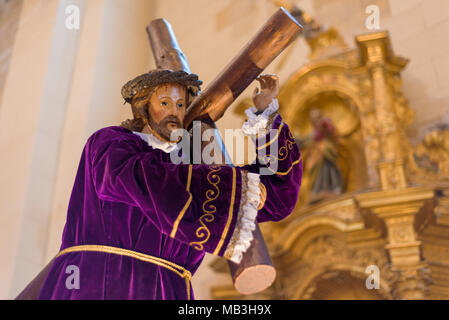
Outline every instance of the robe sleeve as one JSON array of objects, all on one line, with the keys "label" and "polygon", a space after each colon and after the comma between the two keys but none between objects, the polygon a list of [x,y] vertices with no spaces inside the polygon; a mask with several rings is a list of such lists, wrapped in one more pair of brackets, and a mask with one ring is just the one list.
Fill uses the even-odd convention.
[{"label": "robe sleeve", "polygon": [[[246,220],[246,233],[254,231],[259,199],[258,176],[241,169],[227,166],[176,164],[161,160],[159,151],[142,151],[142,139],[134,139],[118,134],[114,135],[100,130],[92,136],[88,144],[93,185],[99,198],[104,201],[120,202],[140,208],[143,213],[162,233],[192,246],[197,250],[211,253],[218,256],[224,256],[238,264],[242,254],[250,244],[245,242],[238,244],[238,251],[225,254],[239,220]],[[250,179],[254,196],[249,198],[241,185],[247,186]]]},{"label": "robe sleeve", "polygon": [[[250,172],[258,172],[260,175],[260,181],[266,189],[266,200],[262,208],[258,211],[257,222],[274,221],[278,221],[288,216],[295,208],[298,198],[301,184],[303,168],[303,163],[300,151],[288,126],[283,120],[278,111],[279,106],[278,102],[275,98],[267,109],[260,115],[255,114],[256,109],[254,107],[247,110],[248,120],[244,124],[242,128],[244,133],[252,137],[257,149],[257,158],[254,164],[242,167]],[[271,132],[266,132],[272,128]]]}]

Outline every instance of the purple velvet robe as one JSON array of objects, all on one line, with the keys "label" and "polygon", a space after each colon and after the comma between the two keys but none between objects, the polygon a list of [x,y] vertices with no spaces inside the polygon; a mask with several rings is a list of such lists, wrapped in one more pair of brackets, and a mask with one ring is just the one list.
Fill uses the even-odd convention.
[{"label": "purple velvet robe", "polygon": [[[241,167],[178,164],[172,164],[169,154],[150,146],[138,136],[123,127],[108,127],[95,132],[88,140],[82,154],[68,208],[67,219],[63,235],[61,250],[76,245],[107,245],[136,251],[169,260],[188,269],[193,274],[199,266],[206,252],[222,257],[235,230],[241,198],[243,169],[257,173],[259,164]],[[56,258],[40,292],[39,299],[187,299],[185,280],[166,268],[121,255],[99,252],[70,252]],[[261,176],[261,181],[267,189],[267,201],[256,217],[259,222],[280,220],[291,213],[297,201],[302,173],[302,162],[298,148],[295,143],[288,151],[288,156],[279,163],[279,175]],[[70,289],[66,288],[66,268],[71,265],[78,266],[80,274],[80,289]],[[280,148],[289,141],[294,141],[285,123],[278,138]],[[279,114],[273,124],[273,128],[278,128],[282,121]],[[204,218],[208,213],[213,215],[213,219],[208,218]]]}]

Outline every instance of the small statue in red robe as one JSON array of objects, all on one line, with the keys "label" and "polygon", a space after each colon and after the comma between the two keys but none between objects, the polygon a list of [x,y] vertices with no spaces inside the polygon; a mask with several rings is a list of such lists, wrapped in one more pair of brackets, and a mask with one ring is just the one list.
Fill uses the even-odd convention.
[{"label": "small statue in red robe", "polygon": [[338,148],[339,144],[339,137],[333,124],[331,119],[322,115],[319,109],[313,108],[309,113],[310,122],[313,126],[313,132],[305,139],[299,142],[300,147],[305,150],[304,155],[306,159],[305,168],[310,178],[312,186],[310,198],[309,202],[313,203],[324,199],[333,197],[343,192],[343,184],[342,173],[338,166],[338,162],[339,152]]}]

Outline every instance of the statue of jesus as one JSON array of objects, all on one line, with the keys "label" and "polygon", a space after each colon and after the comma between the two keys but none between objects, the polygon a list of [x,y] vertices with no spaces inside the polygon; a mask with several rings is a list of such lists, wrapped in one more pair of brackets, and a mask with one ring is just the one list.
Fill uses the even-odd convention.
[{"label": "statue of jesus", "polygon": [[[133,118],[117,126],[100,129],[87,140],[81,158],[69,204],[60,251],[54,260],[39,294],[40,299],[194,299],[190,279],[199,266],[206,252],[239,263],[245,250],[249,247],[256,222],[277,221],[289,216],[296,204],[302,176],[302,161],[298,147],[289,148],[289,153],[279,161],[276,172],[272,175],[260,175],[259,171],[263,164],[256,163],[242,167],[183,163],[175,164],[170,161],[170,152],[179,152],[177,141],[172,141],[171,132],[182,127],[186,109],[200,90],[201,82],[196,75],[182,71],[154,70],[137,77],[124,85],[122,92],[124,100],[132,105]],[[249,119],[244,124],[243,131],[254,138],[261,130],[277,129],[276,143],[281,147],[291,140],[291,134],[278,111],[278,77],[264,74],[258,78],[262,89],[255,92],[253,98],[255,106],[247,111]],[[78,272],[77,286],[70,285],[72,280],[66,272],[75,268]],[[257,149],[269,155],[271,140]]]}]

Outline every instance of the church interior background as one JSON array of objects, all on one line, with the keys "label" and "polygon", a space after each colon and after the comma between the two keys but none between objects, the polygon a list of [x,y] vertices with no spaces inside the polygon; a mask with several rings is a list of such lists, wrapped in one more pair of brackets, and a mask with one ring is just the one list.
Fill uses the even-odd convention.
[{"label": "church interior background", "polygon": [[[293,213],[284,221],[260,225],[278,273],[276,280],[270,288],[256,295],[242,296],[234,289],[224,260],[208,255],[192,281],[197,299],[449,299],[449,36],[449,0],[253,0],[249,1],[231,0],[0,0],[0,146],[0,171],[0,299],[13,299],[58,251],[69,197],[81,152],[86,139],[99,128],[118,124],[131,115],[121,101],[120,88],[128,79],[155,67],[144,28],[152,19],[163,17],[171,23],[191,68],[207,85],[257,31],[281,4],[305,26],[301,36],[264,71],[281,76],[280,111],[300,144],[314,132],[311,110],[318,110],[335,128],[336,139],[330,142],[334,155],[331,165],[338,170],[341,182],[336,192],[320,194],[316,188],[316,174],[306,169],[298,204]],[[218,123],[219,129],[239,128],[244,120],[243,110],[251,101],[252,84]],[[80,9],[80,28],[66,28],[67,7],[72,5]],[[313,166],[314,146],[304,145],[305,169]],[[366,281],[374,267],[381,280],[378,287],[369,289]],[[370,8],[378,9],[379,25],[373,24]]]}]

